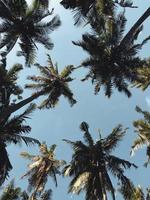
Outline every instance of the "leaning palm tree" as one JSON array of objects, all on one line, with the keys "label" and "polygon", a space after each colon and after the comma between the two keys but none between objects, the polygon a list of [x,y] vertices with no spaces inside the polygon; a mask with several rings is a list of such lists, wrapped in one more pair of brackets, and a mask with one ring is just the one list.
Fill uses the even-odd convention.
[{"label": "leaning palm tree", "polygon": [[29,114],[35,109],[35,105],[33,104],[31,104],[23,113],[13,117],[14,118],[9,118],[1,123],[0,124],[0,166],[0,185],[2,185],[9,174],[9,172],[12,168],[7,151],[7,146],[12,143],[16,145],[17,144],[21,144],[23,141],[26,145],[35,144],[40,144],[39,141],[33,138],[26,136],[31,130],[31,127],[27,125],[24,124],[25,120],[27,119]]},{"label": "leaning palm tree", "polygon": [[99,31],[93,24],[93,34],[84,34],[82,37],[82,41],[76,42],[72,42],[76,45],[80,47],[84,50],[89,54],[89,58],[88,58],[82,62],[82,67],[89,68],[89,72],[83,80],[91,79],[93,84],[95,84],[95,92],[97,95],[102,85],[106,96],[110,97],[112,93],[114,88],[120,92],[124,92],[129,98],[131,95],[129,88],[129,84],[133,83],[140,78],[137,73],[137,69],[147,66],[147,60],[139,58],[140,57],[136,54],[150,38],[148,37],[140,44],[134,44],[139,34],[142,29],[142,27],[136,31],[133,39],[128,48],[120,48],[120,43],[122,42],[123,36],[124,31],[126,23],[126,19],[123,12],[113,20],[111,33],[110,31],[104,32]]},{"label": "leaning palm tree", "polygon": [[124,174],[124,170],[130,168],[131,166],[136,167],[134,164],[126,160],[124,160],[113,155],[111,153],[125,134],[126,130],[127,129],[123,130],[121,125],[117,126],[110,135],[103,139],[100,137],[95,143],[89,131],[89,127],[86,122],[82,122],[80,126],[82,132],[84,132],[84,136],[85,144],[81,141],[75,141],[75,142],[68,140],[63,140],[68,143],[72,146],[74,152],[70,164],[65,167],[63,175],[72,177],[72,181],[70,183],[69,188],[69,192],[75,193],[79,194],[83,189],[86,193],[85,200],[107,200],[107,192],[110,192],[113,200],[115,200],[115,189],[113,185],[110,177],[109,172],[111,172],[114,177],[116,177],[122,186],[127,186],[123,188],[131,192],[133,188],[131,182]]},{"label": "leaning palm tree", "polygon": [[25,56],[27,66],[33,63],[36,55],[36,51],[37,47],[36,43],[39,43],[45,46],[45,48],[49,50],[53,48],[53,44],[48,34],[50,33],[59,27],[61,23],[59,17],[57,16],[53,17],[50,21],[50,19],[46,22],[42,20],[46,17],[47,17],[53,13],[48,11],[48,8],[46,8],[48,1],[38,0],[34,0],[32,5],[28,7],[26,0],[14,0],[4,1],[0,0],[0,18],[2,19],[0,25],[0,31],[3,35],[3,36],[0,40],[0,49],[6,46],[6,50],[1,55],[6,56],[12,49],[17,42],[17,40],[21,50],[22,51],[18,51],[18,55],[21,56]]},{"label": "leaning palm tree", "polygon": [[150,162],[150,113],[146,111],[143,111],[140,107],[136,106],[136,110],[138,113],[143,114],[144,118],[139,120],[134,121],[133,124],[136,130],[137,131],[134,131],[138,133],[138,137],[137,138],[134,142],[132,146],[131,155],[134,155],[134,152],[140,148],[146,145],[147,147],[146,154],[148,158],[147,162],[145,162],[144,166],[147,167],[147,166]]},{"label": "leaning palm tree", "polygon": [[[43,192],[49,176],[53,178],[54,182],[57,187],[57,183],[56,174],[60,174],[59,168],[60,169],[65,163],[65,161],[61,160],[56,160],[55,157],[55,151],[56,145],[52,145],[49,149],[45,143],[44,143],[40,145],[40,155],[31,155],[26,152],[22,152],[21,155],[22,156],[25,158],[29,159],[32,163],[28,165],[29,169],[29,171],[21,178],[26,177],[28,177],[29,187],[29,191],[33,190],[33,197],[36,197],[36,195],[41,195],[41,192]],[[38,177],[37,175],[38,173]]]},{"label": "leaning palm tree", "polygon": [[14,112],[31,102],[41,96],[47,96],[47,98],[40,104],[39,108],[51,108],[55,106],[59,100],[60,96],[63,96],[68,99],[68,100],[72,107],[76,102],[75,98],[74,100],[73,94],[69,87],[68,83],[72,81],[73,80],[70,76],[70,75],[75,68],[71,65],[64,68],[60,74],[57,66],[58,65],[54,66],[51,60],[50,56],[48,56],[48,65],[44,67],[38,64],[36,64],[36,65],[39,70],[41,74],[40,76],[31,76],[27,78],[35,83],[28,84],[27,83],[26,88],[33,89],[37,91],[30,96],[25,99],[21,100],[20,102],[16,103],[10,105],[0,113],[0,121],[3,121],[4,117],[6,117],[10,115]]}]

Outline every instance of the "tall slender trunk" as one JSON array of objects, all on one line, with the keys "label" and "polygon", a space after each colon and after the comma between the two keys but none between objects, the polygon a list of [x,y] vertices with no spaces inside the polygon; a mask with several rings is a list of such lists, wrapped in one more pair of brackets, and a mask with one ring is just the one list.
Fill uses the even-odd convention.
[{"label": "tall slender trunk", "polygon": [[136,22],[131,28],[127,34],[125,36],[121,42],[119,46],[121,47],[119,48],[124,48],[124,46],[129,45],[132,40],[134,36],[136,31],[143,23],[150,15],[150,6],[144,13]]},{"label": "tall slender trunk", "polygon": [[11,105],[7,108],[3,110],[0,114],[0,122],[1,122],[13,113],[15,112],[24,106],[36,99],[40,96],[42,96],[45,92],[46,91],[42,91],[38,92],[23,100],[18,103]]},{"label": "tall slender trunk", "polygon": [[102,173],[100,172],[99,171],[99,176],[100,180],[99,178],[101,184],[102,194],[103,192],[102,196],[103,196],[102,200],[108,200],[107,197],[105,186],[103,179]]}]

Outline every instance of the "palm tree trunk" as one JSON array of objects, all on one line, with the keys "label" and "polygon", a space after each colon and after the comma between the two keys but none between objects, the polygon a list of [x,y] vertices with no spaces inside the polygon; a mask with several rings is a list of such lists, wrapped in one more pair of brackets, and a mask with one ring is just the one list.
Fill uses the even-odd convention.
[{"label": "palm tree trunk", "polygon": [[46,91],[41,91],[39,92],[38,92],[23,100],[18,103],[11,105],[7,108],[3,110],[0,114],[0,122],[2,122],[4,120],[13,113],[15,112],[24,106],[36,99],[40,96],[42,96],[45,92]]},{"label": "palm tree trunk", "polygon": [[100,182],[101,183],[102,195],[102,197],[103,195],[102,200],[107,200],[107,196],[104,182],[103,181],[103,177],[101,172],[99,172]]},{"label": "palm tree trunk", "polygon": [[132,40],[134,36],[136,31],[143,23],[150,15],[150,6],[144,13],[136,22],[131,28],[127,34],[125,36],[121,42],[119,46],[120,48],[124,48],[126,45],[130,44],[130,43]]}]

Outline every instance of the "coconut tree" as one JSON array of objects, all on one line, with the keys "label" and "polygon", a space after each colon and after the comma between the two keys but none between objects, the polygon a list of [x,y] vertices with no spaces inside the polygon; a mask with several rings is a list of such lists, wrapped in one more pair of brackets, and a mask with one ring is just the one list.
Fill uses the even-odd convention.
[{"label": "coconut tree", "polygon": [[111,31],[103,32],[99,31],[92,23],[93,34],[86,33],[82,37],[82,41],[76,42],[72,42],[76,45],[80,47],[89,54],[89,58],[88,58],[82,62],[82,67],[89,68],[89,72],[83,80],[91,79],[93,84],[95,84],[95,94],[97,94],[103,85],[104,91],[106,96],[110,97],[113,91],[113,88],[117,89],[119,92],[123,92],[129,97],[132,95],[129,89],[129,85],[140,78],[138,75],[137,70],[138,69],[146,66],[148,61],[145,59],[141,59],[137,53],[150,38],[150,37],[145,38],[142,43],[138,44],[134,44],[142,28],[138,29],[135,34],[133,39],[128,48],[120,49],[120,44],[122,41],[124,31],[126,22],[126,17],[125,19],[124,13],[120,13],[113,21]]},{"label": "coconut tree", "polygon": [[134,152],[140,148],[141,148],[146,145],[147,147],[146,146],[147,151],[146,149],[146,154],[148,158],[147,163],[146,161],[144,165],[146,168],[150,161],[150,113],[146,111],[143,111],[140,107],[136,106],[136,110],[138,113],[143,114],[144,118],[139,120],[134,121],[133,124],[136,130],[134,131],[139,134],[138,135],[137,139],[134,142],[132,146],[131,155],[134,155]]},{"label": "coconut tree", "polygon": [[76,102],[75,98],[74,100],[73,94],[69,87],[68,83],[72,81],[73,80],[70,76],[70,75],[75,68],[71,65],[64,68],[60,74],[58,71],[58,67],[54,65],[53,64],[51,60],[50,56],[48,56],[48,65],[46,66],[42,66],[38,64],[36,64],[36,66],[39,70],[41,74],[40,76],[31,76],[27,78],[35,83],[28,84],[27,83],[26,88],[33,89],[37,91],[30,96],[25,99],[21,100],[20,102],[16,103],[10,105],[0,113],[0,121],[3,121],[4,117],[6,117],[10,115],[14,112],[31,102],[41,96],[46,96],[48,97],[44,100],[43,100],[39,107],[40,108],[50,108],[54,107],[57,103],[61,95],[62,96],[63,96],[68,99],[68,100],[72,107]]},{"label": "coconut tree", "polygon": [[49,16],[54,12],[50,12],[46,6],[47,5],[48,7],[48,1],[38,0],[34,0],[32,5],[28,6],[26,1],[24,0],[14,0],[4,1],[0,0],[0,18],[2,19],[0,25],[0,31],[3,35],[3,36],[0,40],[0,49],[1,49],[6,46],[6,50],[3,51],[5,52],[0,53],[4,56],[5,56],[9,53],[17,42],[17,40],[21,50],[22,51],[18,51],[18,55],[22,55],[25,56],[27,66],[33,63],[36,55],[36,50],[38,49],[36,43],[40,43],[40,44],[44,45],[45,48],[49,50],[53,48],[53,44],[48,34],[55,30],[59,27],[61,23],[59,17],[55,15],[52,19],[48,19],[46,22],[42,20]]},{"label": "coconut tree", "polygon": [[124,170],[133,167],[137,167],[133,164],[126,160],[124,160],[113,155],[111,153],[115,148],[125,134],[126,130],[127,129],[123,130],[122,126],[120,125],[113,129],[112,133],[102,140],[101,136],[95,143],[89,131],[89,127],[86,122],[82,122],[80,126],[81,130],[84,134],[85,144],[81,141],[75,141],[75,142],[68,140],[63,140],[68,143],[72,146],[74,152],[73,153],[71,162],[64,168],[63,175],[72,177],[69,187],[69,192],[80,194],[79,193],[84,190],[86,194],[85,200],[107,200],[107,192],[110,192],[113,200],[115,200],[115,189],[112,182],[109,173],[110,171],[114,177],[118,179],[118,180],[122,186],[126,186],[125,189],[131,192],[133,188],[131,183],[129,179],[124,174]]},{"label": "coconut tree", "polygon": [[76,100],[74,99],[72,91],[69,88],[68,83],[72,81],[73,80],[70,76],[70,75],[75,68],[71,65],[67,66],[59,73],[57,65],[56,66],[54,65],[53,64],[49,55],[48,56],[48,66],[46,67],[42,67],[41,65],[37,64],[36,65],[39,70],[41,74],[41,76],[34,76],[36,75],[30,76],[29,75],[28,79],[34,82],[30,84],[26,84],[25,88],[32,89],[33,89],[39,92],[35,93],[35,94],[39,96],[44,95],[48,96],[47,97],[41,104],[39,107],[40,108],[48,108],[55,107],[55,106],[58,102],[61,95],[63,95],[69,102],[71,106],[75,104],[76,102]]},{"label": "coconut tree", "polygon": [[[57,185],[57,180],[56,175],[62,173],[58,170],[65,164],[65,161],[55,159],[55,151],[56,145],[52,145],[49,149],[45,143],[44,143],[40,145],[40,155],[30,155],[30,154],[26,152],[22,152],[21,155],[22,156],[25,158],[29,159],[31,162],[32,163],[28,165],[29,169],[27,172],[22,178],[24,177],[28,177],[29,186],[29,190],[32,191],[33,189],[33,197],[36,197],[36,195],[41,195],[41,192],[43,192],[49,176],[54,180],[56,187]],[[37,175],[38,173],[38,177]]]},{"label": "coconut tree", "polygon": [[23,113],[18,115],[11,118],[9,118],[1,123],[0,124],[0,166],[0,185],[2,185],[9,174],[9,172],[12,168],[7,151],[7,146],[12,143],[16,145],[17,144],[21,144],[23,141],[26,145],[35,144],[40,144],[39,141],[33,138],[26,136],[26,134],[28,134],[30,132],[31,128],[30,126],[24,124],[25,120],[27,119],[29,114],[35,109],[35,105],[33,104],[31,104]]}]

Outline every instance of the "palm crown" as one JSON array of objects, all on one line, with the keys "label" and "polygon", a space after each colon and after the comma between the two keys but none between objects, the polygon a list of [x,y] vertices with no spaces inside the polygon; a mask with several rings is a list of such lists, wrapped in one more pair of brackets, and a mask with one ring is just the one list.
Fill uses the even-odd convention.
[{"label": "palm crown", "polygon": [[106,200],[107,196],[106,192],[108,191],[111,193],[113,200],[115,200],[115,190],[111,181],[108,171],[109,171],[120,181],[122,186],[124,187],[124,191],[132,191],[132,184],[128,178],[124,174],[124,169],[128,169],[132,166],[137,167],[133,163],[119,158],[115,156],[111,155],[112,150],[114,149],[118,143],[122,138],[124,136],[125,132],[120,125],[114,129],[110,135],[103,139],[100,137],[95,143],[89,132],[89,128],[87,122],[82,122],[80,128],[84,133],[84,137],[85,143],[79,141],[73,142],[69,140],[64,140],[71,145],[74,151],[71,162],[64,169],[64,175],[68,175],[73,177],[69,187],[69,192],[71,192],[79,194],[82,190],[86,190],[86,200]]},{"label": "palm crown", "polygon": [[39,0],[34,0],[32,6],[28,6],[25,0],[8,0],[6,1],[0,1],[0,18],[2,18],[2,21],[0,25],[0,33],[4,33],[4,34],[0,41],[0,48],[2,48],[6,46],[6,51],[1,54],[5,55],[9,53],[16,43],[19,38],[19,44],[21,49],[22,50],[18,52],[18,55],[22,55],[25,56],[26,60],[26,64],[32,64],[35,58],[36,48],[37,50],[36,42],[37,42],[43,45],[48,49],[52,49],[53,45],[48,35],[48,33],[52,32],[53,31],[60,26],[60,20],[58,16],[53,17],[52,19],[47,22],[43,21],[44,18],[52,14],[53,13],[48,11],[48,10],[49,9],[44,6],[43,1]]},{"label": "palm crown", "polygon": [[81,63],[84,67],[89,68],[89,72],[83,81],[91,78],[93,83],[95,84],[95,93],[97,94],[102,86],[104,87],[105,95],[109,97],[111,96],[113,88],[117,88],[119,92],[124,92],[129,98],[131,95],[129,88],[129,83],[133,83],[136,80],[140,80],[136,69],[144,67],[147,65],[147,61],[144,59],[140,59],[137,53],[142,47],[150,38],[146,38],[141,44],[134,44],[135,40],[137,39],[138,35],[142,28],[141,26],[138,30],[137,29],[131,44],[124,47],[120,46],[123,36],[126,20],[123,13],[120,13],[112,22],[112,26],[111,31],[102,32],[93,26],[94,34],[84,34],[82,37],[82,41],[76,42],[72,42],[76,45],[81,47],[91,56]]},{"label": "palm crown", "polygon": [[[22,152],[21,155],[22,156],[27,159],[31,160],[32,163],[28,165],[29,169],[29,170],[23,177],[27,176],[28,177],[29,185],[30,190],[34,189],[34,191],[33,193],[35,197],[37,194],[41,194],[41,193],[44,189],[49,176],[50,176],[53,178],[56,185],[57,187],[57,183],[56,174],[60,174],[59,168],[60,169],[65,163],[65,161],[61,160],[56,160],[55,157],[54,150],[55,152],[56,145],[52,145],[48,150],[48,148],[45,143],[44,143],[40,145],[40,155],[31,155],[26,152]],[[38,173],[38,177],[37,175]]]},{"label": "palm crown", "polygon": [[43,101],[39,107],[40,108],[45,108],[54,107],[57,103],[61,95],[62,95],[67,98],[71,105],[75,104],[76,102],[77,101],[73,98],[73,94],[72,92],[69,88],[68,83],[69,82],[73,80],[70,76],[71,72],[75,69],[74,68],[72,65],[65,67],[61,73],[58,72],[57,64],[55,67],[53,64],[51,60],[50,56],[48,56],[48,66],[44,67],[38,64],[36,64],[37,67],[40,71],[41,75],[39,76],[31,76],[27,78],[32,81],[36,83],[31,84],[27,84],[26,87],[27,88],[31,89],[35,89],[40,92],[44,94],[42,95],[47,95],[48,97]]}]

